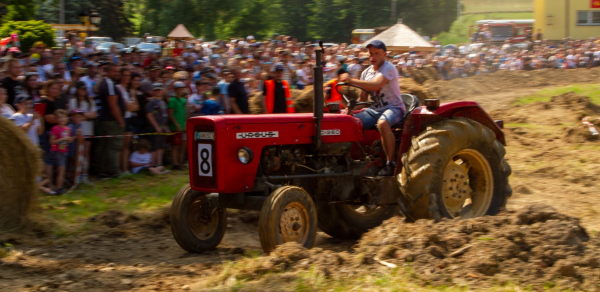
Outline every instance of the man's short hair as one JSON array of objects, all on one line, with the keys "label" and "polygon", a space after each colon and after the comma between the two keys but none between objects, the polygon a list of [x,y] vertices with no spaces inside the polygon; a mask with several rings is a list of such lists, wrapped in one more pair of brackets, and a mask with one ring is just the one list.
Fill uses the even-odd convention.
[{"label": "man's short hair", "polygon": [[54,115],[63,115],[67,116],[67,111],[63,109],[58,109],[54,111]]}]

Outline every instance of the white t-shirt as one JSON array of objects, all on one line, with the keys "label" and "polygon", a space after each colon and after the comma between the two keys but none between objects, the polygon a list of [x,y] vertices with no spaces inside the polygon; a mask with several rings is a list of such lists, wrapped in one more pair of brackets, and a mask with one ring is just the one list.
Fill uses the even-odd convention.
[{"label": "white t-shirt", "polygon": [[374,70],[372,65],[365,70],[364,70],[360,79],[362,80],[369,81],[373,80],[380,75],[383,75],[388,81],[379,91],[372,92],[371,99],[376,103],[372,105],[373,109],[379,112],[392,107],[399,108],[405,111],[405,106],[401,98],[401,93],[399,85],[399,74],[395,67],[390,62],[386,61],[377,71]]},{"label": "white t-shirt", "polygon": [[[129,161],[131,162],[145,164],[150,164],[151,162],[152,156],[150,152],[143,154],[137,151],[136,151],[131,154]],[[138,167],[134,167],[132,170],[133,173],[137,173],[144,167],[142,166]]]},{"label": "white t-shirt", "polygon": [[7,104],[2,104],[4,105],[0,105],[0,116],[8,119],[9,118],[15,113],[12,107]]},{"label": "white t-shirt", "polygon": [[188,97],[187,104],[191,106],[192,108],[192,116],[196,116],[201,115],[200,111],[204,102],[204,98],[203,95],[197,93],[193,93]]},{"label": "white t-shirt", "polygon": [[[130,95],[127,89],[125,88],[120,84],[119,83],[116,87],[121,93],[121,95],[125,103],[126,104],[134,102],[132,98],[130,98]],[[128,111],[125,111],[124,118],[130,118],[132,117],[132,113]]]},{"label": "white t-shirt", "polygon": [[352,64],[348,66],[348,70],[349,74],[352,78],[358,78],[359,73],[362,67],[360,64]]},{"label": "white t-shirt", "polygon": [[[39,140],[37,130],[41,125],[38,119],[36,119],[35,121],[34,119],[32,126],[31,126],[26,134],[27,136],[36,146],[39,145]],[[16,126],[21,126],[30,122],[33,118],[33,114],[29,114],[15,113],[10,117],[14,122]]]},{"label": "white t-shirt", "polygon": [[300,85],[307,85],[309,81],[306,72],[302,69],[298,69],[297,71],[296,69],[296,74],[297,78],[298,78],[296,83]]},{"label": "white t-shirt", "polygon": [[86,85],[88,93],[89,96],[93,98],[96,97],[96,93],[93,90],[94,85],[98,82],[98,77],[97,77],[93,79],[86,75],[80,78],[80,81],[83,81]]},{"label": "white t-shirt", "polygon": [[[68,106],[69,112],[77,108],[87,113],[88,112],[93,112],[97,111],[95,103],[90,104],[88,101],[81,101],[78,107],[76,98],[74,98],[69,101],[69,105]],[[93,121],[89,120],[81,121],[81,125],[82,135],[87,136],[93,136],[94,134],[94,128]]]}]

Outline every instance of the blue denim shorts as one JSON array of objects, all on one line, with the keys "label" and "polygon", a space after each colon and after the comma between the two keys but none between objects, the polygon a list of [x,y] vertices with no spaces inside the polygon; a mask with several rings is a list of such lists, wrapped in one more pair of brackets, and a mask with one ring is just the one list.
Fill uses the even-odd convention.
[{"label": "blue denim shorts", "polygon": [[57,167],[62,167],[66,166],[66,164],[68,156],[68,152],[62,152],[52,151],[48,153],[49,155],[44,159],[45,163],[45,165]]},{"label": "blue denim shorts", "polygon": [[389,123],[390,127],[395,125],[402,121],[404,114],[402,108],[389,108],[384,110],[380,112],[375,110],[371,108],[366,108],[359,113],[354,116],[361,120],[363,125],[363,129],[366,130],[374,128],[379,120],[385,120]]}]

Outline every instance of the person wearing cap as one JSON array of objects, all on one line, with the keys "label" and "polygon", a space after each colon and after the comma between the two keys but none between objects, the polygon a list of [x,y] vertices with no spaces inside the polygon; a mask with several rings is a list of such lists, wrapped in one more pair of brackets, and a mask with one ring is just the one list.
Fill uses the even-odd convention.
[{"label": "person wearing cap", "polygon": [[18,111],[8,118],[13,121],[27,136],[33,144],[33,145],[38,146],[39,144],[39,137],[44,131],[42,116],[38,112],[34,111],[32,115],[31,112],[33,104],[33,100],[28,94],[20,93],[15,99],[15,104]]},{"label": "person wearing cap", "polygon": [[264,113],[295,113],[295,110],[289,84],[286,80],[282,80],[284,68],[283,64],[276,64],[274,68],[273,79],[267,80],[264,82],[263,101],[263,105]]},{"label": "person wearing cap", "polygon": [[152,86],[154,84],[159,82],[160,72],[161,68],[160,67],[155,65],[145,67],[149,70],[148,71],[147,78],[143,79],[141,85],[141,90],[149,97],[151,96]]},{"label": "person wearing cap", "polygon": [[231,106],[231,114],[248,114],[249,110],[248,95],[245,86],[245,84],[241,81],[242,69],[243,68],[237,67],[233,69],[233,79],[229,85],[228,90],[229,102]]},{"label": "person wearing cap", "polygon": [[187,87],[185,83],[181,81],[176,81],[173,85],[175,96],[171,97],[168,102],[169,127],[173,135],[169,136],[172,147],[172,162],[174,170],[183,170],[182,166],[186,148],[186,134],[187,96]]},{"label": "person wearing cap", "polygon": [[[151,97],[147,100],[146,107],[146,116],[151,128],[150,132],[161,133],[170,133],[168,126],[168,113],[167,106],[163,99],[164,95],[164,88],[162,83],[152,83]],[[153,149],[152,154],[153,164],[159,166],[163,165],[163,155],[166,142],[166,136],[162,135],[151,135]]]},{"label": "person wearing cap", "polygon": [[[384,167],[378,174],[380,176],[393,176],[395,169],[395,138],[393,133],[391,127],[402,121],[403,116],[406,110],[401,95],[399,84],[399,74],[395,67],[390,63],[385,60],[387,50],[385,45],[382,41],[374,40],[366,46],[369,51],[370,59],[372,65],[363,72],[360,79],[351,78],[348,74],[343,74],[339,77],[340,82],[345,82],[359,86],[371,92],[371,100],[375,103],[354,116],[362,121],[364,129],[370,129],[376,125],[380,132],[382,138],[382,142],[387,161]],[[359,100],[365,102],[369,100],[368,93],[363,91]]]}]

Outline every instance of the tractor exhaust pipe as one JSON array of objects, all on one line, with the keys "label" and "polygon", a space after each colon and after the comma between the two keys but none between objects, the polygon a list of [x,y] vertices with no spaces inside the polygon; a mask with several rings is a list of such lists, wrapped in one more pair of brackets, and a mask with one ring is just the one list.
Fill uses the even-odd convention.
[{"label": "tractor exhaust pipe", "polygon": [[314,87],[314,102],[313,107],[314,117],[316,124],[316,134],[314,138],[314,142],[316,147],[316,151],[320,149],[322,143],[321,138],[321,122],[323,118],[324,112],[324,102],[323,83],[324,85],[323,77],[322,56],[324,50],[322,41],[319,41],[319,48],[316,49],[316,65],[313,69]]}]

